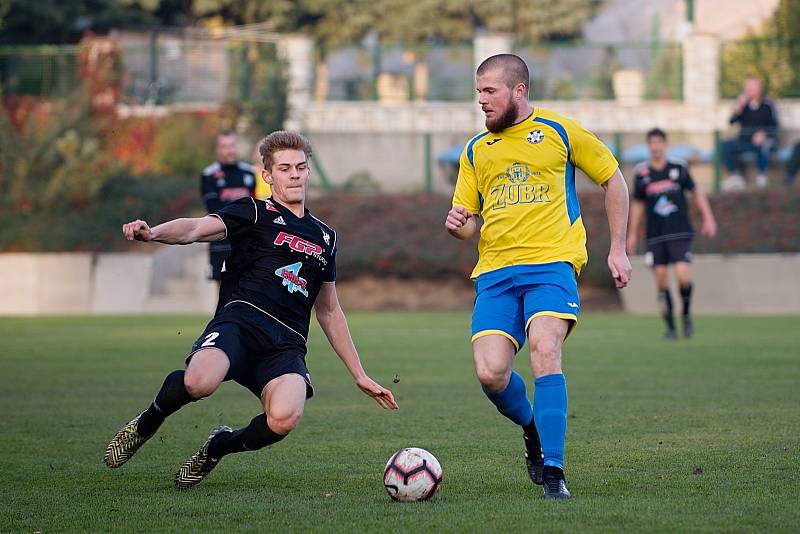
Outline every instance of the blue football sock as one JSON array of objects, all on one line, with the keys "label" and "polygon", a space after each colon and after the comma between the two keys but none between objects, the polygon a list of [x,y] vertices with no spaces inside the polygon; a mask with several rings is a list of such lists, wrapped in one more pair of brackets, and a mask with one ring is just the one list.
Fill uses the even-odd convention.
[{"label": "blue football sock", "polygon": [[544,456],[544,465],[549,466],[555,466],[563,469],[567,410],[567,391],[565,378],[563,374],[550,374],[535,379],[534,399],[533,412],[541,443]]},{"label": "blue football sock", "polygon": [[507,386],[502,392],[495,394],[490,393],[483,387],[483,391],[489,399],[497,408],[500,413],[520,426],[526,426],[531,422],[533,415],[532,407],[527,396],[525,381],[520,375],[512,371],[510,380]]}]

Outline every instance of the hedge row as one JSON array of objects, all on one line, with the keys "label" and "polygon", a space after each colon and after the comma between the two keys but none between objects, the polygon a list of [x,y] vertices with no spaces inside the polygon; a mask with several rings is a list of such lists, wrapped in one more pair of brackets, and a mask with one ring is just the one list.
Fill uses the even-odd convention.
[{"label": "hedge row", "polygon": [[121,227],[123,223],[139,218],[155,223],[174,218],[202,213],[199,198],[199,177],[162,177],[148,176],[135,178],[125,174],[109,179],[98,192],[94,201],[89,206],[74,206],[65,202],[57,204],[50,209],[31,212],[13,206],[0,204],[0,251],[13,252],[102,251],[124,250],[130,246],[121,236]]},{"label": "hedge row", "polygon": [[[450,197],[424,194],[398,195],[358,195],[339,193],[311,200],[309,208],[339,232],[340,253],[337,262],[339,277],[346,279],[366,274],[404,278],[467,278],[477,259],[477,239],[465,242],[454,239],[444,230],[443,222],[450,205]],[[154,223],[177,217],[203,214],[198,195],[196,177],[174,178],[147,177],[135,179],[122,176],[108,182],[98,194],[98,202],[78,211],[67,206],[46,213],[26,214],[7,209],[0,210],[0,251],[124,250],[128,245],[120,236],[120,225],[132,219],[141,218]],[[719,224],[719,234],[714,240],[698,236],[694,249],[696,253],[800,252],[800,194],[796,191],[766,190],[762,191],[718,195],[710,199]],[[582,277],[585,284],[610,285],[605,259],[608,251],[609,237],[603,192],[580,194],[581,209],[588,236],[589,262]]]},{"label": "hedge row", "polygon": [[[464,277],[468,276],[477,259],[476,240],[462,242],[450,237],[444,229],[443,222],[450,205],[450,197],[422,195],[344,195],[340,194],[313,200],[309,207],[339,232],[340,252],[337,265],[341,277],[354,277],[364,274],[393,276],[435,278],[455,276]],[[718,195],[710,199],[719,227],[719,234],[713,239],[698,236],[694,246],[695,253],[741,253],[800,252],[800,195],[797,191],[766,190],[762,191]],[[589,263],[583,273],[583,282],[595,285],[607,285],[611,283],[606,264],[609,242],[609,233],[604,204],[604,194],[600,191],[580,194],[581,211],[588,238]],[[700,228],[699,219],[694,226]]]}]

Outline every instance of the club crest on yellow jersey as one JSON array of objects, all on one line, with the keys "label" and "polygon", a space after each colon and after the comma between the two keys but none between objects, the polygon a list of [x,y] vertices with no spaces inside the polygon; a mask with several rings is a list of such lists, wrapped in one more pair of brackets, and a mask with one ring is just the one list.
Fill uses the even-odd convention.
[{"label": "club crest on yellow jersey", "polygon": [[541,142],[545,137],[543,132],[539,129],[536,129],[529,132],[526,138],[529,143],[533,144],[537,144]]},{"label": "club crest on yellow jersey", "polygon": [[532,174],[539,174],[538,172],[532,173],[527,166],[515,161],[511,166],[506,169],[505,176],[511,184],[525,183]]}]

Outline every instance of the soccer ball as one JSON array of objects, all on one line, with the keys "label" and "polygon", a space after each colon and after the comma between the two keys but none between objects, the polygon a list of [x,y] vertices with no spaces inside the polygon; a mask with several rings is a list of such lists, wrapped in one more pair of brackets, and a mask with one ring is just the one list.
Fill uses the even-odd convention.
[{"label": "soccer ball", "polygon": [[442,481],[443,475],[441,467],[437,459],[429,452],[423,449],[411,447],[402,449],[393,454],[387,463],[384,472],[384,486],[388,494],[393,500],[406,502],[425,501],[430,499],[437,494]]}]

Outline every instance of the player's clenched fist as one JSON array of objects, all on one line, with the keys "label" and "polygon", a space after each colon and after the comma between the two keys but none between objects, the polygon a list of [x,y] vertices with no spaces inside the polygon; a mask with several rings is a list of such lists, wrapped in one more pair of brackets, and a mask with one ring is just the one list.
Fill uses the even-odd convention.
[{"label": "player's clenched fist", "polygon": [[145,221],[140,220],[136,220],[131,222],[124,224],[122,228],[123,233],[127,240],[131,241],[135,239],[136,240],[147,242],[152,239],[151,229]]},{"label": "player's clenched fist", "polygon": [[447,216],[445,225],[447,230],[452,231],[457,231],[462,228],[473,214],[468,210],[461,206],[453,206]]}]

